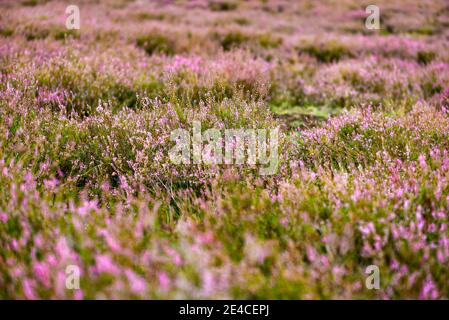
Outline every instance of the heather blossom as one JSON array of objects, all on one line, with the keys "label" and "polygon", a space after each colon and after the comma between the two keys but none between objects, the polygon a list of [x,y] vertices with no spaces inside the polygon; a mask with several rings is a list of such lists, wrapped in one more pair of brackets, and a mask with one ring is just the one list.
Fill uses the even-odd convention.
[{"label": "heather blossom", "polygon": [[[402,2],[381,4],[381,30],[366,30],[364,22],[365,12],[354,0],[333,4],[310,1],[153,1],[149,2],[109,0],[83,4],[81,30],[66,30],[64,16],[48,12],[65,12],[66,4],[56,1],[12,1],[1,8],[0,31],[0,299],[448,299],[449,222],[449,33],[445,27],[447,6],[443,0],[431,1],[417,11]],[[195,122],[202,123],[196,134],[206,136],[213,130],[267,130],[278,128],[274,174],[262,175],[254,163],[214,163],[210,145],[188,145],[188,152],[200,151],[203,161],[171,162],[169,153],[177,144],[172,138],[176,129],[192,137]],[[379,268],[381,289],[375,291],[365,286],[367,266]],[[248,148],[242,149],[245,159],[251,156]],[[238,149],[237,140],[229,145]],[[79,288],[68,286],[72,280]]]}]

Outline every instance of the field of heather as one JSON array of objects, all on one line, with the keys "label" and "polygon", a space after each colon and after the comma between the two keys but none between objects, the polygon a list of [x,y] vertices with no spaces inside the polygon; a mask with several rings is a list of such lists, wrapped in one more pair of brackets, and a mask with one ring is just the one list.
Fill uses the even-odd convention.
[{"label": "field of heather", "polygon": [[[374,1],[200,0],[100,0],[96,1],[4,0],[0,2],[0,299],[449,299],[449,3],[445,0],[378,0]],[[234,138],[226,145],[226,130],[254,131],[258,139],[256,156],[251,159],[248,136],[240,146]],[[365,8],[374,3],[380,10],[380,29],[367,29]],[[79,7],[79,28],[68,28],[70,12],[65,11],[70,4]],[[215,161],[230,150],[231,161]],[[180,138],[187,139],[187,148],[180,148]],[[236,161],[239,151],[245,160]]]}]

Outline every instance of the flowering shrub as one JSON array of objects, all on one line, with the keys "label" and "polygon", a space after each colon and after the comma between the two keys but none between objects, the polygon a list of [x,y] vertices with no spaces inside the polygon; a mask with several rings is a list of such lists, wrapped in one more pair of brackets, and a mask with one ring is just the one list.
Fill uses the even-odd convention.
[{"label": "flowering shrub", "polygon": [[[380,1],[383,29],[371,32],[364,29],[364,11],[354,2],[318,4],[314,1],[155,1],[150,4],[109,0],[92,2],[80,1],[81,30],[65,29],[65,4],[59,1],[6,2],[0,8],[0,299],[177,299],[181,298],[206,299],[357,299],[449,298],[449,114],[449,74],[448,35],[445,1],[434,1],[417,11],[418,0],[405,4]],[[194,122],[200,122],[203,129],[279,129],[278,170],[272,175],[260,175],[257,164],[172,163],[169,155],[174,143],[170,136],[176,129],[190,130]],[[380,271],[380,289],[367,288],[365,270],[374,264]],[[70,287],[70,270],[78,270],[79,286]]]}]

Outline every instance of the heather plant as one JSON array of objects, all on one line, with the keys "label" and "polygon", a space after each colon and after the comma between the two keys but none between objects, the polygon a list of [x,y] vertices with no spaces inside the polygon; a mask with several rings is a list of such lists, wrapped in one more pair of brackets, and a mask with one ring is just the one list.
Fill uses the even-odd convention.
[{"label": "heather plant", "polygon": [[[448,299],[448,274],[449,244],[448,223],[449,201],[449,72],[447,2],[438,0],[429,3],[377,1],[381,11],[380,30],[365,29],[366,9],[354,1],[319,3],[315,1],[168,1],[136,2],[112,0],[79,3],[82,24],[78,31],[65,28],[67,2],[45,1],[7,1],[0,4],[0,299]],[[171,161],[170,152],[176,145],[173,133],[182,132],[190,138],[189,155],[199,151],[193,145],[194,126],[201,123],[200,134],[230,130],[279,133],[274,174],[260,174],[261,162],[209,162],[207,156],[187,162]],[[365,286],[368,266],[380,269],[380,289]],[[79,271],[79,289],[66,285],[70,270]],[[221,140],[218,150],[226,150],[226,144]]]},{"label": "heather plant", "polygon": [[137,39],[137,46],[143,48],[147,54],[151,55],[154,53],[160,53],[164,54],[171,55],[175,52],[175,42],[166,36],[159,32],[152,31],[150,34],[141,36]]},{"label": "heather plant", "polygon": [[250,40],[250,37],[246,35],[239,31],[230,31],[225,34],[221,36],[220,35],[216,35],[216,36],[219,40],[221,46],[222,46],[223,50],[228,51],[234,48],[242,46]]},{"label": "heather plant", "polygon": [[311,56],[316,58],[320,62],[328,63],[331,62],[336,62],[340,60],[345,57],[351,57],[352,54],[350,50],[342,44],[335,40],[330,40],[326,42],[318,42],[314,39],[313,43],[301,43],[298,49],[299,53],[303,52]]},{"label": "heather plant", "polygon": [[229,1],[210,1],[209,4],[209,8],[213,11],[231,11],[236,10],[238,6],[237,2]]}]

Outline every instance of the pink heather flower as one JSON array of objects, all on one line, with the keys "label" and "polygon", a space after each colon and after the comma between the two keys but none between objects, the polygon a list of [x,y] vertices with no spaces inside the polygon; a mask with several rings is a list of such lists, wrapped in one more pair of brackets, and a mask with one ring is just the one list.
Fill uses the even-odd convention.
[{"label": "pink heather flower", "polygon": [[420,294],[420,299],[437,299],[439,294],[437,289],[433,281],[432,280],[430,276],[426,281],[425,281]]},{"label": "pink heather flower", "polygon": [[4,223],[6,223],[8,219],[8,215],[5,213],[0,213],[0,221]]},{"label": "pink heather flower", "polygon": [[7,167],[4,167],[2,170],[2,172],[3,176],[7,177],[9,172]]},{"label": "pink heather flower", "polygon": [[433,233],[437,231],[437,226],[433,223],[429,225],[428,226],[428,232]]},{"label": "pink heather flower", "polygon": [[390,267],[393,270],[398,270],[400,266],[397,260],[395,259],[394,258],[391,262]]},{"label": "pink heather flower", "polygon": [[279,222],[280,222],[281,225],[286,226],[289,224],[289,219],[286,217],[282,218],[281,218]]},{"label": "pink heather flower", "polygon": [[374,240],[375,240],[374,245],[374,249],[377,251],[381,251],[382,247],[381,237],[379,235],[375,235]]},{"label": "pink heather flower", "polygon": [[106,192],[110,190],[110,186],[109,182],[105,181],[107,182],[102,183],[101,186],[101,190],[104,192]]},{"label": "pink heather flower", "polygon": [[58,181],[57,179],[53,177],[54,178],[44,180],[44,184],[45,188],[50,189],[48,190],[53,191],[56,187],[58,183]]},{"label": "pink heather flower", "polygon": [[36,183],[33,176],[30,172],[25,173],[24,182],[21,186],[20,189],[22,191],[32,190],[35,190],[36,186]]},{"label": "pink heather flower", "polygon": [[310,246],[308,246],[307,249],[307,256],[308,258],[312,263],[316,261],[318,257],[316,252],[314,248]]},{"label": "pink heather flower", "polygon": [[121,250],[121,246],[120,245],[113,237],[106,233],[105,238],[108,244],[112,251],[117,252]]},{"label": "pink heather flower", "polygon": [[174,255],[173,259],[173,263],[177,266],[180,266],[182,263],[182,259],[180,255],[179,254],[175,254],[177,255]]},{"label": "pink heather flower", "polygon": [[98,209],[97,205],[97,201],[93,200],[91,201],[84,201],[82,205],[77,209],[78,213],[80,216],[84,216],[86,215],[92,210],[96,211]]},{"label": "pink heather flower", "polygon": [[36,262],[33,267],[33,272],[39,281],[46,287],[50,287],[50,272],[48,267],[45,263],[41,262]]},{"label": "pink heather flower", "polygon": [[131,290],[137,293],[142,293],[146,291],[146,283],[144,279],[136,274],[136,273],[129,269],[128,268],[125,272],[126,277],[127,277],[131,287]]},{"label": "pink heather flower", "polygon": [[34,286],[32,280],[28,279],[24,279],[22,284],[23,290],[24,293],[26,298],[30,300],[34,300],[37,299],[37,298],[34,292]]},{"label": "pink heather flower", "polygon": [[208,295],[212,293],[213,293],[214,290],[216,285],[215,284],[215,280],[214,276],[210,271],[206,271],[203,276],[203,283],[202,288],[203,286],[203,294]]},{"label": "pink heather flower", "polygon": [[98,255],[96,258],[96,264],[97,270],[99,273],[103,273],[103,272],[117,275],[120,271],[120,269],[115,265],[110,257],[106,255]]},{"label": "pink heather flower", "polygon": [[18,266],[14,268],[13,268],[11,272],[11,274],[12,276],[17,278],[22,276],[24,274],[23,269],[22,267]]},{"label": "pink heather flower", "polygon": [[171,73],[175,73],[182,69],[189,70],[195,73],[199,73],[201,70],[201,58],[199,57],[185,57],[177,55],[176,55],[173,60],[171,64],[169,64],[166,68],[167,71]]},{"label": "pink heather flower", "polygon": [[39,234],[35,236],[34,239],[34,243],[36,247],[42,247],[43,245],[43,240],[41,235]]},{"label": "pink heather flower", "polygon": [[165,272],[162,271],[157,273],[158,278],[160,287],[163,291],[167,291],[169,288],[170,284],[170,280],[168,276]]},{"label": "pink heather flower", "polygon": [[173,263],[178,266],[180,266],[182,263],[182,259],[179,253],[175,250],[171,248],[168,248],[167,251],[168,255],[173,258]]},{"label": "pink heather flower", "polygon": [[66,291],[66,274],[64,269],[60,269],[57,273],[56,278],[55,291],[57,296],[62,297],[65,295]]},{"label": "pink heather flower", "polygon": [[409,209],[410,205],[410,199],[409,201],[408,199],[404,201],[404,211],[407,211]]},{"label": "pink heather flower", "polygon": [[336,277],[337,275],[337,277],[345,274],[345,269],[343,267],[339,266],[335,266],[332,268],[332,272]]},{"label": "pink heather flower", "polygon": [[57,260],[55,256],[53,254],[49,254],[46,259],[47,263],[52,266],[56,265],[57,264]]},{"label": "pink heather flower", "polygon": [[213,240],[213,236],[212,232],[204,232],[206,233],[202,233],[197,236],[197,239],[199,243],[206,244],[211,243]]},{"label": "pink heather flower", "polygon": [[14,250],[18,250],[19,248],[19,244],[17,240],[15,239],[14,238],[11,242],[11,246]]},{"label": "pink heather flower", "polygon": [[47,162],[43,163],[42,163],[40,167],[41,172],[43,172],[47,171],[47,170],[49,167],[49,163]]},{"label": "pink heather flower", "polygon": [[419,274],[418,272],[416,272],[412,273],[409,277],[408,282],[408,286],[411,287],[412,287],[416,280]]},{"label": "pink heather flower", "polygon": [[81,289],[77,289],[76,291],[75,289],[74,295],[74,299],[77,300],[82,300],[84,297],[83,293]]},{"label": "pink heather flower", "polygon": [[364,243],[362,250],[362,255],[365,256],[370,256],[372,252],[373,251],[371,247],[368,243]]},{"label": "pink heather flower", "polygon": [[396,191],[396,196],[397,198],[401,198],[403,196],[404,192],[405,191],[401,188],[398,188]]},{"label": "pink heather flower", "polygon": [[360,232],[364,235],[366,236],[370,234],[375,232],[375,227],[373,223],[371,222],[370,222],[363,226],[362,224],[359,228]]},{"label": "pink heather flower", "polygon": [[421,154],[418,159],[420,165],[423,170],[425,170],[427,167],[426,161],[426,157],[422,154]]},{"label": "pink heather flower", "polygon": [[119,176],[120,186],[126,191],[130,190],[130,188],[126,178],[123,176],[121,175]]},{"label": "pink heather flower", "polygon": [[57,254],[61,260],[65,260],[71,258],[72,258],[72,254],[71,250],[68,245],[65,237],[61,237],[57,242],[55,250],[56,249]]},{"label": "pink heather flower", "polygon": [[353,202],[357,202],[361,197],[362,196],[362,192],[358,189],[356,189],[351,197],[351,199]]},{"label": "pink heather flower", "polygon": [[270,198],[273,203],[277,201],[281,202],[283,199],[283,198],[282,194],[278,194],[276,195],[271,195]]},{"label": "pink heather flower", "polygon": [[98,232],[99,235],[103,236],[107,243],[111,248],[114,252],[116,252],[120,250],[121,248],[118,242],[110,235],[106,229],[99,229]]},{"label": "pink heather flower", "polygon": [[437,258],[439,262],[439,263],[444,264],[446,261],[446,259],[444,254],[442,250],[438,250],[437,253]]},{"label": "pink heather flower", "polygon": [[352,286],[352,289],[355,291],[357,291],[361,289],[362,287],[362,283],[360,282],[354,282]]}]

